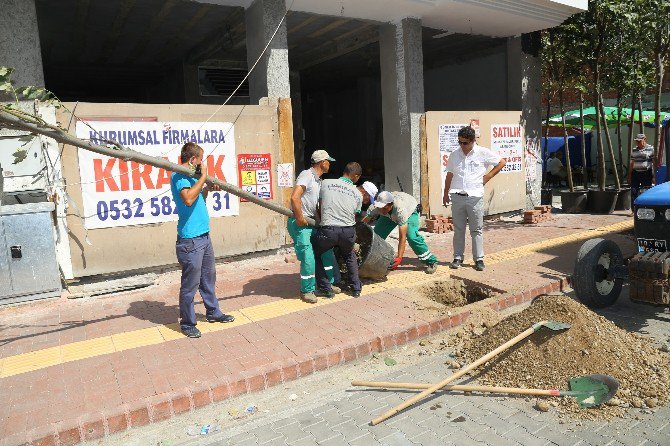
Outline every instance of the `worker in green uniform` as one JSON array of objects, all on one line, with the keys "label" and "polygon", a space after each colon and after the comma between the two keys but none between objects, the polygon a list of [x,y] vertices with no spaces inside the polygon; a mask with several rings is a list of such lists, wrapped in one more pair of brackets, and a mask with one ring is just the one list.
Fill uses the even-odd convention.
[{"label": "worker in green uniform", "polygon": [[[329,171],[331,161],[336,161],[324,150],[316,150],[311,157],[311,168],[301,172],[297,178],[291,197],[291,207],[294,217],[288,219],[287,229],[294,242],[295,251],[300,264],[300,284],[301,300],[311,303],[317,303],[316,288],[315,263],[314,253],[311,240],[315,227],[308,224],[306,218],[316,219],[317,209],[322,181],[321,176]],[[332,250],[328,250],[322,257],[325,270],[331,284],[339,280],[339,269]],[[333,287],[336,293],[342,291],[337,287]]]},{"label": "worker in green uniform", "polygon": [[435,255],[431,252],[424,239],[419,233],[419,215],[417,210],[418,202],[413,196],[403,192],[393,192],[383,191],[378,194],[373,204],[368,210],[363,222],[367,223],[378,218],[373,231],[385,240],[395,227],[399,226],[399,241],[396,255],[390,269],[395,270],[400,264],[404,255],[406,241],[418,257],[426,266],[425,272],[432,275],[436,270],[438,260]]}]

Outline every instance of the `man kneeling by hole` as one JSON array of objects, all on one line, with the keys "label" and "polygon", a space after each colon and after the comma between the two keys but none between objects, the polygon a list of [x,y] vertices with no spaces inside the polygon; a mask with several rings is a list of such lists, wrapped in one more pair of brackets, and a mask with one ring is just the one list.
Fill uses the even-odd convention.
[{"label": "man kneeling by hole", "polygon": [[404,255],[406,241],[418,257],[426,266],[426,273],[431,274],[435,272],[438,260],[435,255],[431,252],[424,239],[419,233],[419,226],[418,201],[412,196],[403,192],[393,192],[383,191],[377,195],[376,199],[371,199],[372,204],[362,222],[367,223],[373,219],[378,218],[373,231],[385,240],[395,227],[399,226],[399,241],[396,255],[390,269],[395,270],[400,264]]}]

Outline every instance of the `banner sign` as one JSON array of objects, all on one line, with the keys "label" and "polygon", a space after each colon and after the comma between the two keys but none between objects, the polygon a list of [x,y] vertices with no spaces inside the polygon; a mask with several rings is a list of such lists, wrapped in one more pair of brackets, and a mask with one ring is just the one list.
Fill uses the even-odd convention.
[{"label": "banner sign", "polygon": [[[251,193],[261,198],[269,200],[273,198],[272,189],[271,160],[271,154],[238,154],[238,167],[240,187],[247,192]],[[243,202],[248,200],[241,199]]]},{"label": "banner sign", "polygon": [[466,126],[468,124],[441,124],[438,128],[438,136],[440,160],[441,183],[442,197],[444,194],[444,185],[447,174],[447,170],[448,160],[451,153],[460,148],[458,141],[458,133],[461,128]]},{"label": "banner sign", "polygon": [[[84,224],[87,229],[94,229],[178,221],[177,211],[170,188],[170,180],[172,172],[135,162],[128,162],[79,148],[78,155],[84,213]],[[76,136],[103,145],[110,141],[115,141],[129,148],[150,156],[161,157],[171,162],[179,164],[181,147],[188,142],[193,142],[203,147],[208,174],[228,183],[235,184],[237,177],[235,161],[235,142],[233,124],[220,122],[203,123],[195,122],[147,122],[77,121]],[[210,217],[239,215],[239,199],[235,196],[222,191],[208,193],[207,206]]]},{"label": "banner sign", "polygon": [[507,162],[501,173],[522,172],[522,163],[523,147],[522,130],[520,124],[495,124],[491,126],[491,150],[498,153],[502,157],[506,158]]}]

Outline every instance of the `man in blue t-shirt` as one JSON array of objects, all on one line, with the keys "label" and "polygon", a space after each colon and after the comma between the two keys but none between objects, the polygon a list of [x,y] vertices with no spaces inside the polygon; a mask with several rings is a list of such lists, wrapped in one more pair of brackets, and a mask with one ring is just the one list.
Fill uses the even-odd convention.
[{"label": "man in blue t-shirt", "polygon": [[215,293],[216,272],[214,250],[209,234],[209,217],[205,201],[209,190],[220,190],[218,186],[206,186],[207,169],[203,161],[204,150],[195,143],[186,143],[181,150],[181,165],[194,170],[200,169],[200,177],[196,179],[176,172],[171,175],[171,191],[177,207],[178,217],[176,250],[177,258],[182,268],[181,284],[179,298],[181,331],[188,337],[197,338],[202,335],[196,327],[196,315],[194,305],[195,292],[199,290],[206,309],[206,321],[211,322],[233,322],[235,317],[221,312]]}]

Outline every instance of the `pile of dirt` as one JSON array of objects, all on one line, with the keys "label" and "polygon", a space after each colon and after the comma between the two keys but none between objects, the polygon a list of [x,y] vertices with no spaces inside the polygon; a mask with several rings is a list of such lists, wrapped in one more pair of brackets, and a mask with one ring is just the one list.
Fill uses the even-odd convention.
[{"label": "pile of dirt", "polygon": [[571,328],[561,332],[555,332],[544,328],[487,363],[472,375],[481,383],[488,385],[531,388],[554,388],[567,390],[569,378],[593,374],[607,374],[617,379],[620,384],[617,394],[606,406],[585,410],[580,409],[573,398],[555,398],[553,403],[561,413],[584,419],[606,419],[624,414],[627,408],[640,408],[646,410],[670,403],[670,356],[650,346],[649,338],[622,330],[610,321],[594,313],[586,307],[570,298],[562,296],[544,296],[535,300],[530,307],[503,320],[480,335],[467,340],[457,355],[457,359],[470,363],[516,336],[535,323],[544,320],[553,320],[571,324]]}]

